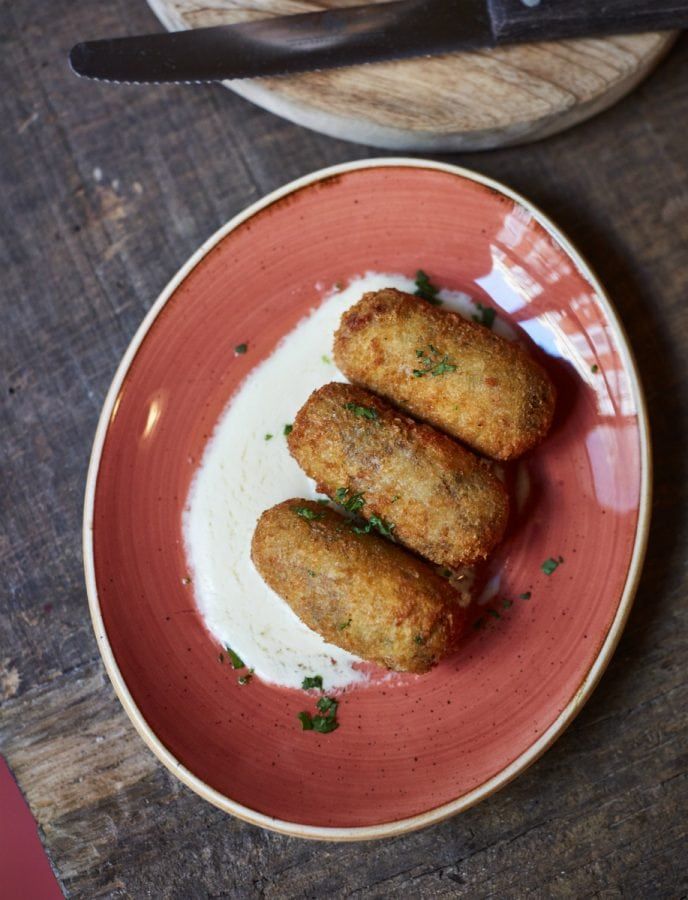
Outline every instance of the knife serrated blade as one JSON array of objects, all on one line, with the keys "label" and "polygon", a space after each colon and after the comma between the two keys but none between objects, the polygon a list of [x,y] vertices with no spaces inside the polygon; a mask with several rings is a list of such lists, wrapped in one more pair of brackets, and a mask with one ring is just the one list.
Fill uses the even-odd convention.
[{"label": "knife serrated blade", "polygon": [[70,53],[70,64],[77,75],[108,81],[141,83],[204,82],[277,75],[407,57],[438,54],[530,40],[545,40],[592,35],[688,27],[688,0],[578,0],[575,4],[561,0],[393,0],[389,2],[262,19],[258,21],[177,32],[110,39],[77,44]]}]

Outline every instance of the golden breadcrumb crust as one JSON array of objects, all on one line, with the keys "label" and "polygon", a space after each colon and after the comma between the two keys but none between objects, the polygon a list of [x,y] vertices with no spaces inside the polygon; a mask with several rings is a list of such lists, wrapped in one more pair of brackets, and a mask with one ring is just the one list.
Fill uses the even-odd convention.
[{"label": "golden breadcrumb crust", "polygon": [[352,528],[352,522],[325,505],[297,498],[286,501],[264,512],[259,519],[252,541],[251,555],[256,568],[268,585],[280,595],[303,621],[326,640],[358,656],[398,671],[425,673],[453,648],[466,616],[460,607],[458,594],[447,580],[436,574],[430,566],[389,541],[375,534],[356,534]]},{"label": "golden breadcrumb crust", "polygon": [[393,527],[394,539],[437,564],[454,568],[484,559],[501,539],[508,517],[508,497],[501,483],[482,460],[433,428],[412,420],[366,390],[349,384],[331,383],[315,391],[296,416],[288,442],[291,453],[306,474],[317,482],[317,489],[334,500],[354,502],[363,518],[379,517],[385,527]]},{"label": "golden breadcrumb crust", "polygon": [[483,454],[496,459],[507,460],[519,456],[539,443],[550,428],[555,404],[555,390],[546,372],[521,347],[498,336],[482,325],[468,321],[454,312],[441,310],[414,296],[391,288],[365,294],[361,300],[344,314],[335,336],[334,356],[339,368],[350,380],[383,396],[405,411],[434,425]]}]

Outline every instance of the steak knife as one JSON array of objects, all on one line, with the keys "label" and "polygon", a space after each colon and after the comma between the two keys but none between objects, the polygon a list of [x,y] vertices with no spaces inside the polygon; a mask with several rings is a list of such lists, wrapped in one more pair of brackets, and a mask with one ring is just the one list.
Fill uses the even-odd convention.
[{"label": "steak knife", "polygon": [[394,0],[388,2],[268,18],[240,24],[78,43],[68,56],[73,71],[80,76],[115,82],[151,83],[174,82],[210,82],[230,79],[281,75],[385,60],[494,47],[506,44],[684,28],[688,26],[688,0],[474,0]]}]

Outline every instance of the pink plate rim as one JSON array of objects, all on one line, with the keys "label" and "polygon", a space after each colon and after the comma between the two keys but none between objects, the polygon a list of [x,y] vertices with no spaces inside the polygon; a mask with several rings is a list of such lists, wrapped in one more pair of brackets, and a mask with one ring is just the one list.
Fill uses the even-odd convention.
[{"label": "pink plate rim", "polygon": [[[83,522],[83,550],[85,578],[91,618],[98,645],[106,670],[124,710],[141,737],[161,762],[188,787],[219,808],[249,823],[287,835],[316,840],[341,841],[369,840],[402,835],[442,821],[474,805],[497,791],[536,761],[566,729],[591,695],[613,654],[627,620],[637,588],[647,545],[650,518],[652,461],[646,404],[635,361],[622,325],[605,290],[585,260],[568,239],[543,212],[521,195],[495,180],[459,166],[427,160],[400,157],[349,162],[318,170],[284,185],[243,210],[219,229],[193,254],[168,283],[146,315],[130,343],[118,367],[106,397],[96,430],[86,481]],[[641,488],[637,523],[632,555],[621,598],[614,618],[598,654],[572,699],[547,730],[521,755],[486,782],[457,799],[415,816],[382,824],[360,827],[327,827],[303,825],[267,816],[234,801],[212,788],[186,768],[162,743],[151,729],[136,705],[115,660],[104,626],[95,576],[93,528],[95,492],[102,451],[116,400],[129,369],[146,334],[170,297],[189,274],[219,241],[255,214],[288,195],[316,182],[354,171],[383,167],[401,167],[436,170],[478,183],[504,195],[524,207],[561,246],[594,289],[616,335],[637,406],[640,441]]]}]

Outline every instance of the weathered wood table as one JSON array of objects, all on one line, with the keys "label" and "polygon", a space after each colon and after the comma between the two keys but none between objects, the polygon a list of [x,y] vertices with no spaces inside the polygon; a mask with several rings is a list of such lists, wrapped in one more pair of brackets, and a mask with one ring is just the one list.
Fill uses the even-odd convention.
[{"label": "weathered wood table", "polygon": [[117,87],[77,81],[65,68],[66,51],[76,38],[158,27],[141,0],[95,3],[84,0],[24,0],[0,5],[1,130],[2,394],[0,408],[3,599],[0,608],[0,746],[29,802],[65,893],[75,897],[419,897],[679,897],[688,891],[688,660],[686,454],[688,419],[688,39],[682,38],[652,79],[614,109],[575,130],[532,147],[461,157],[460,162],[505,181],[537,202],[573,237],[607,284],[629,333],[647,390],[654,437],[655,509],[646,569],[625,636],[594,697],[566,735],[528,773],[478,807],[433,829],[380,843],[337,845],[308,843],[257,830],[210,807],[168,775],[135,734],[104,675],[91,629],[82,579],[80,525],[85,471],[100,404],[120,356],[149,305],[178,266],[220,224],[263,193],[316,167],[367,155],[367,149],[314,135],[255,108],[220,87]]}]

